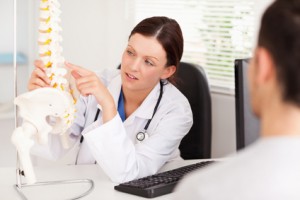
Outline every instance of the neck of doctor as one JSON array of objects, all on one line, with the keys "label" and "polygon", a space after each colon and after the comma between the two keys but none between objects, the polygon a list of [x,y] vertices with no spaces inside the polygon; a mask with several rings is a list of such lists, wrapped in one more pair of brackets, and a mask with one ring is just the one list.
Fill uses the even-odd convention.
[{"label": "neck of doctor", "polygon": [[135,91],[129,90],[125,88],[122,88],[124,97],[124,105],[126,118],[132,114],[143,102],[155,86],[154,87],[149,89],[150,90],[145,90]]}]

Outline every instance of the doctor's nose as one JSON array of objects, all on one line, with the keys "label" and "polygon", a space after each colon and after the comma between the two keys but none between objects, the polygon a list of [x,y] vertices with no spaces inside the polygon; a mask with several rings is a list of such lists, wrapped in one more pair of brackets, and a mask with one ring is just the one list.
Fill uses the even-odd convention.
[{"label": "doctor's nose", "polygon": [[141,63],[140,59],[137,59],[133,60],[130,64],[130,66],[129,66],[132,71],[139,71],[140,69]]}]

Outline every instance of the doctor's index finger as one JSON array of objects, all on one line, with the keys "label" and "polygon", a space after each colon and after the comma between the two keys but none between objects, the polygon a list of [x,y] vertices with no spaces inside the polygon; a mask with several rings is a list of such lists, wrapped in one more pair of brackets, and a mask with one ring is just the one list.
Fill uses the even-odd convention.
[{"label": "doctor's index finger", "polygon": [[34,62],[34,66],[37,68],[42,69],[40,70],[45,71],[45,67],[42,61],[40,60],[35,60]]},{"label": "doctor's index finger", "polygon": [[70,63],[69,62],[65,62],[66,67],[69,69],[70,69],[70,70],[73,75],[74,72],[79,75],[81,76],[85,76],[90,74],[91,73],[90,71],[86,69]]}]

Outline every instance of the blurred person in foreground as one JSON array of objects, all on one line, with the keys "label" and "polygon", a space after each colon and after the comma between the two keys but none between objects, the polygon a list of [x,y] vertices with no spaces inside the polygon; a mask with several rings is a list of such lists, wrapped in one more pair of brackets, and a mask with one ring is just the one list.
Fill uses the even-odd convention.
[{"label": "blurred person in foreground", "polygon": [[258,44],[254,51],[254,56],[251,61],[248,73],[252,108],[254,113],[258,116],[261,121],[260,139],[253,144],[238,153],[236,157],[231,160],[226,160],[205,169],[190,174],[180,183],[176,189],[176,199],[227,200],[257,200],[259,199],[264,200],[268,199],[277,200],[281,199],[300,200],[300,0],[277,0],[267,8],[262,18],[258,39]]}]

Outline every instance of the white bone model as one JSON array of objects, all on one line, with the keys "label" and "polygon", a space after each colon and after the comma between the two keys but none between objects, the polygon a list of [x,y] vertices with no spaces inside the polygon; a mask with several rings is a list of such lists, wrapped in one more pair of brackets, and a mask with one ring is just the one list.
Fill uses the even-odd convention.
[{"label": "white bone model", "polygon": [[59,24],[60,20],[59,16],[61,12],[58,0],[41,0],[40,7],[40,18],[39,37],[38,41],[40,58],[43,62],[46,69],[46,75],[50,78],[52,87],[38,89],[22,94],[15,98],[14,102],[17,106],[19,110],[19,115],[23,120],[22,125],[14,130],[11,140],[16,147],[25,175],[28,184],[32,184],[36,182],[36,179],[30,156],[30,150],[34,143],[47,144],[49,133],[61,135],[61,141],[64,148],[68,148],[68,142],[66,132],[73,122],[75,110],[75,100],[70,89],[67,79],[64,77],[68,71],[64,67],[64,58],[61,56],[62,50],[60,43],[63,40],[60,34],[61,28]]}]

